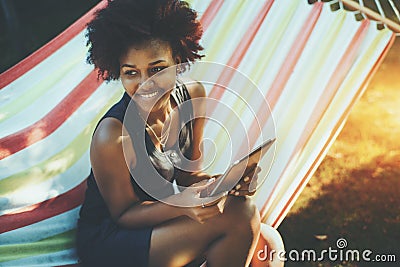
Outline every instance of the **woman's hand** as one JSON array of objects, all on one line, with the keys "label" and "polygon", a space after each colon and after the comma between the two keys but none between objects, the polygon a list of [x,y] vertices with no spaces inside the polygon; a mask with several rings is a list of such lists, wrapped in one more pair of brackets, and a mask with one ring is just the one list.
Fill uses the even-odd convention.
[{"label": "woman's hand", "polygon": [[229,195],[238,196],[251,196],[255,194],[256,190],[258,177],[258,173],[261,172],[261,168],[259,166],[255,165],[254,167],[250,167],[250,169],[246,170],[245,175],[243,176],[232,190],[230,190]]},{"label": "woman's hand", "polygon": [[217,197],[200,198],[200,192],[208,187],[212,183],[214,179],[204,180],[200,182],[194,184],[187,188],[182,192],[180,194],[180,201],[185,204],[186,207],[182,207],[183,214],[196,221],[200,223],[203,223],[212,218],[219,215],[223,212],[223,205],[218,205],[223,203],[225,199],[219,196]]},{"label": "woman's hand", "polygon": [[216,203],[211,205],[207,205],[203,207],[202,206],[190,207],[186,208],[185,215],[194,220],[198,222],[203,224],[204,223],[208,220],[221,214],[222,214],[223,210],[219,207],[218,202]]}]

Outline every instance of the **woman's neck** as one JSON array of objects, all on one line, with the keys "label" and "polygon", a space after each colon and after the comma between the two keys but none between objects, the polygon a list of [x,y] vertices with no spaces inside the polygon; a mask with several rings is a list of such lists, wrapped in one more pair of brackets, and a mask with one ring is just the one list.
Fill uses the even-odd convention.
[{"label": "woman's neck", "polygon": [[170,102],[167,102],[166,104],[156,110],[153,109],[153,110],[148,113],[147,111],[140,110],[139,112],[141,117],[145,120],[148,125],[152,125],[160,123],[164,123],[169,116],[171,111],[172,111],[172,107]]}]

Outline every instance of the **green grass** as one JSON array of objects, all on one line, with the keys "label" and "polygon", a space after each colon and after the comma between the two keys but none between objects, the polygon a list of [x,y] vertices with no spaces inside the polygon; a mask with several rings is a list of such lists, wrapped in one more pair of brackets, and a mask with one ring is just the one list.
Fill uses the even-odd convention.
[{"label": "green grass", "polygon": [[[400,42],[398,38],[363,96],[353,109],[342,131],[318,169],[286,218],[278,229],[284,239],[286,251],[312,249],[319,252],[330,247],[337,249],[336,244],[337,238],[345,238],[349,245],[346,249],[371,250],[374,254],[395,254],[398,263],[380,263],[374,262],[368,264],[364,261],[330,261],[327,254],[324,261],[314,261],[300,262],[288,261],[285,266],[345,266],[349,267],[362,266],[400,266],[400,105]],[[319,234],[323,240],[317,238]]]}]

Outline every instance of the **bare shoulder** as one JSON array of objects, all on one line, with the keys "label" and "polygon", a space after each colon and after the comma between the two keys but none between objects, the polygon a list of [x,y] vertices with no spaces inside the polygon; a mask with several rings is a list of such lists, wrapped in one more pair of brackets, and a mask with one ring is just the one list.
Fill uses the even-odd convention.
[{"label": "bare shoulder", "polygon": [[93,136],[91,144],[91,159],[95,158],[101,162],[111,160],[115,161],[116,158],[120,158],[127,155],[130,155],[128,162],[132,162],[134,153],[125,153],[128,152],[134,152],[122,148],[132,148],[132,142],[128,134],[124,134],[123,127],[122,123],[118,120],[114,118],[106,118],[101,121],[96,130]]},{"label": "bare shoulder", "polygon": [[123,213],[134,203],[139,201],[131,185],[130,170],[131,160],[131,156],[127,156],[125,147],[130,147],[125,145],[124,139],[129,140],[129,135],[125,135],[123,130],[124,128],[121,122],[114,118],[105,118],[99,124],[93,136],[90,151],[90,158],[95,180],[102,196],[108,207],[113,220],[118,221]]},{"label": "bare shoulder", "polygon": [[110,148],[115,147],[116,144],[120,143],[122,135],[122,123],[118,120],[114,118],[105,118],[105,119],[101,121],[96,130],[93,136],[92,141],[92,147],[99,148],[99,149],[106,148]]},{"label": "bare shoulder", "polygon": [[188,90],[190,97],[193,98],[206,97],[206,92],[204,87],[202,83],[194,80],[184,79],[186,80],[183,80]]}]

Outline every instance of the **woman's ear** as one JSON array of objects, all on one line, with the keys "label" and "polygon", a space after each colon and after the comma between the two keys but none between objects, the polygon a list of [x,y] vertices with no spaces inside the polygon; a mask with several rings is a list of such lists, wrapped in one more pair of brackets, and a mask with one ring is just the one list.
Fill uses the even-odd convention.
[{"label": "woman's ear", "polygon": [[181,64],[182,60],[181,61],[181,56],[177,55],[176,57],[175,55],[175,62],[177,65]]},{"label": "woman's ear", "polygon": [[180,56],[176,56],[175,58],[176,68],[176,73],[178,74],[182,73],[183,69],[182,71],[181,61],[182,63],[181,58]]}]

